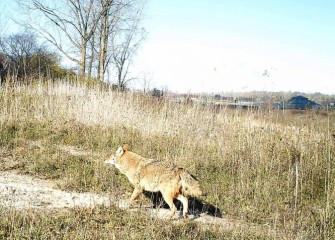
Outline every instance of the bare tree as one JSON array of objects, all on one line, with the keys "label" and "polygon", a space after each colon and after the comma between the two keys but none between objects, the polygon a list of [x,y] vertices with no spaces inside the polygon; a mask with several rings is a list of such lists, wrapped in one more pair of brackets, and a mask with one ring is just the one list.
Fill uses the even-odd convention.
[{"label": "bare tree", "polygon": [[112,4],[104,11],[104,15],[102,16],[100,29],[99,33],[100,37],[99,53],[98,78],[100,81],[104,81],[104,76],[108,65],[110,61],[108,56],[110,51],[109,52],[110,46],[109,41],[112,35],[117,33],[117,27],[122,19],[121,18],[125,9],[128,7],[133,0],[114,0]]},{"label": "bare tree", "polygon": [[[22,8],[25,9],[24,13],[27,18],[24,25],[35,30],[49,42],[57,48],[60,52],[79,66],[79,73],[83,78],[86,74],[90,77],[96,73],[99,80],[103,81],[106,70],[111,63],[117,73],[117,81],[119,88],[124,88],[127,82],[131,80],[128,76],[130,63],[140,43],[143,39],[143,31],[138,27],[141,19],[145,0],[61,0],[57,2],[42,0],[17,0]],[[98,69],[94,70],[97,65]]]},{"label": "bare tree", "polygon": [[[7,73],[8,67],[9,62],[7,56],[6,58],[5,54],[0,52],[0,84],[2,84],[4,82],[6,73]],[[1,42],[0,44],[1,46]]]},{"label": "bare tree", "polygon": [[[99,32],[100,40],[98,52],[99,56],[98,63],[98,69],[97,76],[100,81],[104,81],[105,72],[110,64],[115,65],[115,61],[121,53],[122,43],[124,47],[127,45],[126,40],[131,44],[134,39],[134,35],[138,33],[139,24],[144,6],[145,1],[141,0],[114,0],[109,6],[103,2],[109,0],[101,0],[101,7],[106,7],[101,18],[101,22],[99,26]],[[123,61],[124,65],[126,65],[127,61]],[[134,52],[137,50],[133,47]],[[131,32],[133,34],[127,34]],[[118,69],[116,66],[114,69]]]},{"label": "bare tree", "polygon": [[[42,35],[45,39],[51,43],[69,59],[73,61],[79,65],[79,73],[81,77],[85,77],[88,44],[96,30],[101,17],[106,8],[103,6],[98,13],[93,14],[96,4],[94,3],[98,0],[61,0],[56,3],[50,1],[36,0],[18,0],[21,6],[24,6],[26,11],[25,13],[29,20],[24,24],[34,29]],[[33,12],[37,12],[47,20],[44,25],[32,18],[34,17]],[[104,1],[107,6],[111,4],[112,0]],[[69,49],[76,49],[75,53]]]},{"label": "bare tree", "polygon": [[146,94],[147,94],[151,86],[152,82],[152,78],[151,74],[147,73],[143,73],[141,77],[139,79],[141,85],[143,89],[143,93]]},{"label": "bare tree", "polygon": [[96,47],[96,43],[98,39],[98,36],[95,34],[94,33],[91,39],[90,38],[88,49],[89,49],[88,58],[87,75],[88,78],[92,78],[94,70],[94,66],[96,61],[97,52]]},{"label": "bare tree", "polygon": [[[1,85],[4,79],[4,76],[6,72],[8,64],[8,63],[7,59],[5,55],[1,50],[1,47],[0,50],[0,83]],[[3,14],[4,11],[2,11],[0,13],[0,48],[2,44],[3,46],[3,32],[5,25],[5,18]],[[4,2],[1,0],[0,1],[0,7],[4,10]]]},{"label": "bare tree", "polygon": [[0,44],[0,47],[2,51],[11,62],[11,67],[13,71],[15,79],[20,77],[26,80],[30,72],[30,68],[29,66],[34,55],[38,50],[36,39],[35,35],[31,32],[24,32],[22,33],[18,33],[5,38],[4,37]]},{"label": "bare tree", "polygon": [[25,81],[29,79],[48,77],[52,76],[57,77],[64,76],[68,71],[64,69],[60,66],[60,58],[56,53],[49,51],[46,45],[38,42],[35,33],[26,30],[21,32],[4,37],[0,43],[0,60],[0,71],[1,81],[4,81],[5,77],[11,76],[14,81],[18,80]]},{"label": "bare tree", "polygon": [[100,29],[100,42],[99,59],[98,72],[98,76],[97,76],[100,81],[103,81],[103,79],[105,71],[105,66],[106,54],[108,37],[109,21],[109,16],[111,8],[112,7],[110,7],[105,10],[103,16],[102,14]]},{"label": "bare tree", "polygon": [[121,19],[118,23],[117,29],[111,33],[111,55],[110,53],[111,62],[116,70],[117,78],[117,85],[119,89],[124,89],[130,81],[135,79],[128,76],[129,72],[129,68],[132,62],[134,56],[144,38],[144,29],[139,27],[142,19],[144,4],[139,6],[137,0],[128,4],[123,15]]},{"label": "bare tree", "polygon": [[88,67],[88,77],[92,78],[94,66],[98,61],[99,66],[97,72],[97,78],[101,81],[99,74],[101,49],[105,51],[103,47],[101,47],[101,41],[106,49],[108,47],[104,45],[105,39],[108,39],[108,25],[109,17],[111,9],[116,1],[117,0],[102,0],[94,2],[94,9],[92,12],[95,20],[100,13],[100,20],[96,28],[95,32],[92,36],[89,42],[89,53],[88,60],[89,58]]}]

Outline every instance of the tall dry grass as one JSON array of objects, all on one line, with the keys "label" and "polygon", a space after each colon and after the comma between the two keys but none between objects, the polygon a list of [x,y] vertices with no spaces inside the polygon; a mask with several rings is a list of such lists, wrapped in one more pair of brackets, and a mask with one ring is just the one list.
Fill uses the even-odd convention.
[{"label": "tall dry grass", "polygon": [[[21,169],[37,174],[46,174],[50,177],[50,164],[59,168],[55,160],[59,154],[52,147],[57,144],[70,145],[86,150],[100,152],[101,159],[122,143],[126,142],[130,144],[133,150],[145,156],[175,163],[188,169],[197,176],[208,195],[201,199],[216,206],[228,215],[250,222],[268,225],[273,229],[279,229],[292,238],[308,238],[331,239],[335,233],[335,197],[334,168],[335,142],[331,134],[335,132],[334,117],[333,112],[306,112],[301,114],[279,111],[248,111],[225,109],[218,111],[200,104],[186,105],[173,103],[167,98],[159,101],[148,96],[130,92],[115,92],[101,86],[87,86],[81,83],[73,83],[58,81],[13,86],[9,84],[0,88],[0,114],[1,145],[4,150],[15,155]],[[72,161],[63,160],[62,165],[71,162],[71,171],[62,171],[54,177],[64,177],[68,184],[63,187],[77,188],[80,184],[80,190],[104,191],[111,190],[107,185],[128,191],[130,188],[125,178],[119,176],[115,177],[116,171],[106,171],[102,164],[95,165],[89,160]],[[18,148],[24,148],[26,140],[43,141],[48,148],[37,157],[33,155],[22,160]],[[79,174],[80,162],[84,164],[88,162],[92,165],[86,169],[91,177],[85,179]],[[52,155],[49,165],[44,167],[46,154]]]}]

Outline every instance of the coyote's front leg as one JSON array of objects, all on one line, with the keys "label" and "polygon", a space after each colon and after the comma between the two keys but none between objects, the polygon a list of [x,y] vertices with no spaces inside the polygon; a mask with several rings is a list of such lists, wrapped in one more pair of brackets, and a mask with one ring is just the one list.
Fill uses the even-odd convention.
[{"label": "coyote's front leg", "polygon": [[140,194],[142,193],[143,189],[140,187],[135,187],[130,199],[130,207],[134,202],[134,201],[139,195]]}]

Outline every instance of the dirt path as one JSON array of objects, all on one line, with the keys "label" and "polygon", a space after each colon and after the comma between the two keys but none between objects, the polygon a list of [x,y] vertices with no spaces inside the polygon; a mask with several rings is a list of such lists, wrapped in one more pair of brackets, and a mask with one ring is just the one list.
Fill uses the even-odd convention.
[{"label": "dirt path", "polygon": [[[144,211],[148,214],[159,219],[166,219],[170,211],[169,209],[148,207],[136,208],[128,208],[127,200],[123,199],[114,198],[112,194],[108,195],[102,195],[91,193],[80,193],[64,191],[57,189],[57,182],[49,180],[42,179],[28,175],[23,175],[15,171],[0,171],[0,207],[13,208],[21,210],[28,209],[41,209],[45,210],[60,209],[64,209],[76,207],[87,207],[92,208],[97,205],[102,205],[109,206],[112,204],[128,211]],[[190,214],[188,219],[207,225],[214,225],[224,230],[244,229],[250,231],[265,233],[267,236],[275,238],[279,236],[278,231],[274,231],[265,226],[251,224],[224,216],[222,218],[216,217],[204,213],[197,216]],[[70,146],[59,146],[64,150],[74,155],[85,155],[89,153],[81,152]],[[176,223],[183,221],[180,217],[176,215],[173,221]],[[282,239],[283,235],[280,235]]]},{"label": "dirt path", "polygon": [[13,207],[17,209],[28,209],[33,208],[42,209],[69,208],[77,206],[80,207],[92,207],[98,204],[110,205],[110,202],[108,197],[90,193],[77,193],[62,191],[55,188],[56,184],[50,181],[41,179],[26,175],[21,175],[14,172],[0,172],[0,205],[7,207]]},{"label": "dirt path", "polygon": [[[129,211],[143,211],[152,216],[161,219],[166,219],[171,210],[168,209],[160,208],[156,209],[152,208],[132,208],[128,209],[127,204],[127,200],[113,199],[106,195],[100,195],[92,193],[79,193],[63,191],[56,188],[56,182],[50,181],[27,175],[22,175],[16,172],[10,171],[0,172],[0,206],[22,210],[27,209],[42,209],[46,210],[71,208],[76,207],[89,207],[91,208],[97,205],[103,205],[108,206],[112,204]],[[208,225],[208,224],[217,226],[224,230],[245,229],[249,230],[247,231],[264,232],[273,237],[278,234],[269,229],[225,217],[220,218],[211,216],[206,214],[202,214],[199,216],[189,215],[189,219],[193,221]],[[176,216],[173,221],[176,223],[184,221]]]},{"label": "dirt path", "polygon": [[[0,174],[0,206],[8,208],[13,208],[22,210],[25,209],[54,209],[80,207],[93,207],[97,205],[103,205],[108,206],[112,204],[124,209],[128,209],[127,200],[119,199],[106,195],[102,195],[91,193],[87,193],[69,192],[57,189],[57,182],[55,181],[40,179],[40,178],[28,175],[23,175],[14,171],[2,171]],[[171,210],[162,208],[155,209],[147,207],[144,207],[140,209],[152,215],[156,215],[159,218],[165,218]],[[131,211],[139,210],[140,208],[130,208]],[[191,219],[196,217],[190,215]]]}]

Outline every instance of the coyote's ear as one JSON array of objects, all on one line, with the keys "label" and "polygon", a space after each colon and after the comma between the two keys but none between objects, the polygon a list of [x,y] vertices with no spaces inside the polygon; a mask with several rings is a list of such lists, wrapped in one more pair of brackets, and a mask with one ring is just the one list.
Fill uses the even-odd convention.
[{"label": "coyote's ear", "polygon": [[123,155],[124,151],[122,147],[120,145],[116,151],[116,155]]},{"label": "coyote's ear", "polygon": [[123,146],[123,150],[126,151],[128,151],[129,147],[129,145],[128,144],[124,144]]}]

